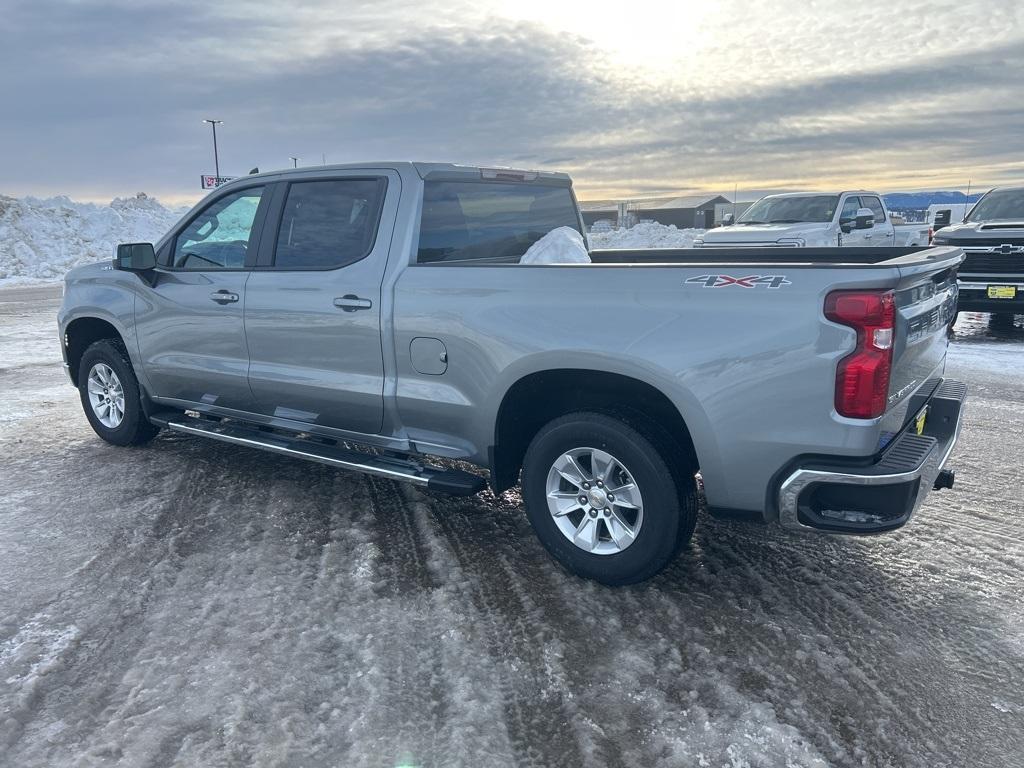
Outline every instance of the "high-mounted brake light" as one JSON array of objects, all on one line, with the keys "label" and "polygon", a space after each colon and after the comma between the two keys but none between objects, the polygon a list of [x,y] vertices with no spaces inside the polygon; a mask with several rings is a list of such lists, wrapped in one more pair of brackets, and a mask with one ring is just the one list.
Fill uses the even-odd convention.
[{"label": "high-mounted brake light", "polygon": [[481,177],[484,179],[490,179],[504,181],[536,181],[538,174],[536,171],[524,171],[507,168],[481,168]]},{"label": "high-mounted brake light", "polygon": [[840,415],[852,418],[876,418],[884,413],[887,403],[892,361],[892,350],[895,322],[895,304],[893,292],[834,291],[825,298],[825,315],[830,320],[857,330],[857,345],[853,352],[839,361],[837,368],[835,398],[835,408]]}]

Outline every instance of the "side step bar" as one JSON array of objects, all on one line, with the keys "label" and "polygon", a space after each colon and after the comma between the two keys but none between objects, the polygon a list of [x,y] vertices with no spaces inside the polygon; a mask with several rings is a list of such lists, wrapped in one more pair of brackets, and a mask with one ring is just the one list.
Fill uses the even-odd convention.
[{"label": "side step bar", "polygon": [[262,430],[237,422],[196,418],[179,413],[162,412],[149,417],[152,422],[171,430],[312,461],[340,468],[410,483],[430,490],[457,496],[471,496],[485,489],[486,481],[482,476],[456,469],[441,469],[410,460],[346,449],[341,446],[281,432]]}]

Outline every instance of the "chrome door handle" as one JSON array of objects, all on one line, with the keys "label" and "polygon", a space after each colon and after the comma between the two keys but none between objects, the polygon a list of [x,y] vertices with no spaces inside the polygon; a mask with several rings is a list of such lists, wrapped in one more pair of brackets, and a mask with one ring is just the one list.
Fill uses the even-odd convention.
[{"label": "chrome door handle", "polygon": [[211,300],[223,305],[224,304],[233,303],[239,300],[238,294],[222,289],[211,294],[210,296]]},{"label": "chrome door handle", "polygon": [[363,298],[350,294],[334,299],[334,306],[339,308],[347,312],[352,312],[363,309],[368,309],[372,308],[372,300]]}]

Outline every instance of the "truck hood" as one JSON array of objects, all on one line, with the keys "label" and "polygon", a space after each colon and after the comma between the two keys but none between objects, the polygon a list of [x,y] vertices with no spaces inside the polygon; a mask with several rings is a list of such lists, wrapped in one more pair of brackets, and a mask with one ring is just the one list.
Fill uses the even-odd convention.
[{"label": "truck hood", "polygon": [[1024,220],[995,220],[982,222],[971,222],[955,224],[937,231],[934,237],[944,240],[954,241],[958,244],[974,240],[982,240],[986,241],[1003,240],[1008,243],[1017,242],[1024,238]]},{"label": "truck hood", "polygon": [[83,265],[73,268],[66,273],[64,278],[65,282],[69,284],[86,280],[94,280],[102,278],[105,276],[110,276],[113,271],[112,262],[111,258],[105,260]]},{"label": "truck hood", "polygon": [[707,231],[703,237],[705,243],[723,244],[728,243],[741,243],[768,242],[773,243],[781,239],[792,238],[822,238],[831,225],[824,223],[804,222],[806,223],[750,225],[736,225],[717,228]]}]

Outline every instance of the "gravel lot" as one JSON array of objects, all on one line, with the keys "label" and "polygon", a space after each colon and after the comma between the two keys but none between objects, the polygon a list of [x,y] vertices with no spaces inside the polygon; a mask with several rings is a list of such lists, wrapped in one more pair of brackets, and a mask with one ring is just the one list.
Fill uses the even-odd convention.
[{"label": "gravel lot", "polygon": [[0,764],[7,766],[396,766],[401,765],[668,766],[1020,766],[1024,757],[1024,501],[1024,326],[991,326],[985,314],[961,318],[947,372],[971,385],[965,429],[953,459],[957,489],[934,495],[907,529],[871,539],[804,537],[702,516],[691,548],[664,574],[639,587],[611,590],[567,576],[536,543],[515,494],[450,501],[400,485],[195,438],[163,434],[143,449],[115,449],[94,436],[60,367],[54,324],[60,290],[47,286],[0,289]]}]

